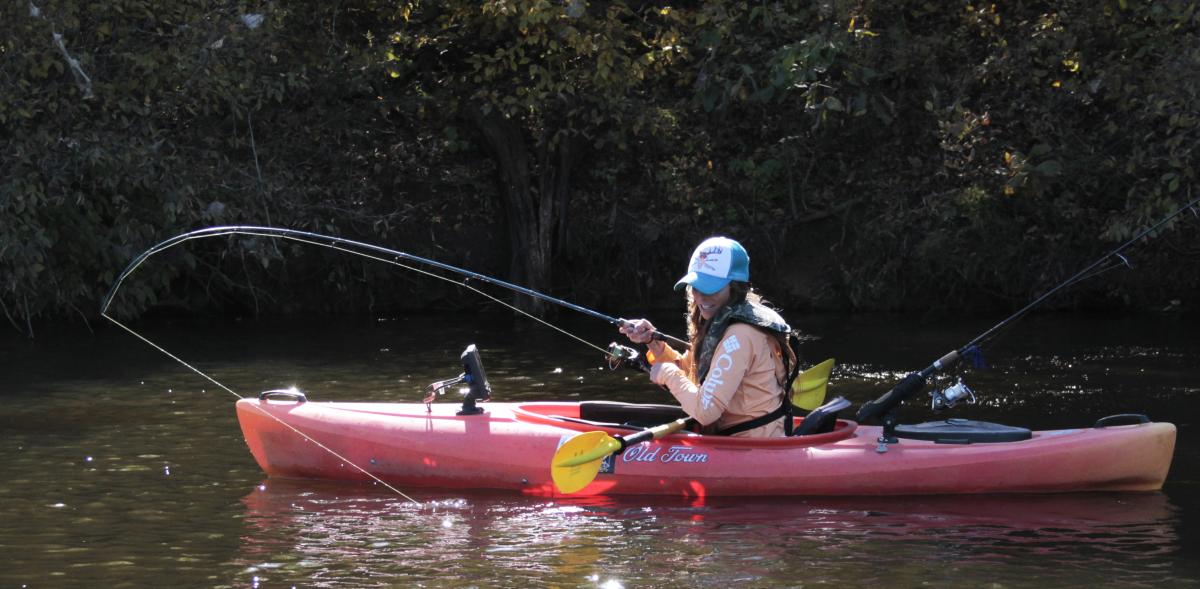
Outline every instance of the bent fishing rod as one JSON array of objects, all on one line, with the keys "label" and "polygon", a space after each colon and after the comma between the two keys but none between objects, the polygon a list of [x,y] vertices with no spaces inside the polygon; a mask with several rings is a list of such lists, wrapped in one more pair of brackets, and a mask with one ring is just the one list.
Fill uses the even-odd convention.
[{"label": "bent fishing rod", "polygon": [[[1026,305],[999,323],[975,337],[964,345],[944,355],[922,370],[908,375],[882,396],[863,405],[856,414],[856,420],[860,422],[874,418],[881,418],[886,426],[895,424],[893,410],[906,400],[920,392],[930,376],[953,367],[964,357],[978,354],[980,345],[1058,292],[1108,268],[1096,270],[1103,264],[1114,258],[1118,260],[1117,264],[1132,268],[1128,260],[1122,255],[1123,251],[1150,235],[1183,213],[1190,210],[1195,214],[1194,207],[1200,203],[1200,197],[1189,202],[1157,222],[1143,229],[1131,238]],[[960,382],[958,386],[949,388],[940,399],[935,394],[934,407],[949,407],[962,398],[974,395]]]},{"label": "bent fishing rod", "polygon": [[[402,260],[417,263],[458,274],[467,278],[488,283],[546,302],[559,305],[614,325],[622,326],[628,324],[627,320],[610,316],[528,288],[458,267],[393,249],[358,241],[293,229],[261,226],[218,226],[193,231],[170,238],[148,249],[132,261],[118,277],[102,302],[100,313],[106,318],[110,304],[124,280],[151,256],[190,240],[237,234],[281,238],[366,256],[378,260],[395,264]],[[689,342],[655,330],[651,336],[655,339],[664,340],[686,347],[690,346]],[[380,258],[364,252],[386,255],[391,258]]]},{"label": "bent fishing rod", "polygon": [[[472,279],[503,287],[512,291],[569,308],[612,324],[624,326],[627,322],[545,294],[491,277],[411,254],[371,244],[299,230],[257,226],[223,226],[196,230],[173,237],[157,244],[136,257],[119,275],[102,301],[100,312],[101,316],[190,370],[239,399],[244,398],[229,387],[119,321],[107,313],[122,284],[141,264],[154,255],[191,240],[237,234],[284,239],[306,244],[324,247],[395,265],[461,286],[534,319],[607,354],[611,368],[624,364],[640,368],[645,364],[633,350],[614,343],[606,350],[515,307],[463,281],[459,282],[443,275],[404,264],[402,261],[414,262],[462,275],[468,280]],[[255,405],[250,405],[266,416],[398,495],[417,505],[421,503],[318,440]],[[674,341],[687,346],[686,342],[656,331],[655,339]]]}]

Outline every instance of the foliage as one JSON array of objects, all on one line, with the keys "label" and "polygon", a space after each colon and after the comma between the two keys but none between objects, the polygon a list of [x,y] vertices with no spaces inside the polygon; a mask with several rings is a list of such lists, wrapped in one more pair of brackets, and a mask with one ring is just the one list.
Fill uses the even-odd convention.
[{"label": "foliage", "polygon": [[[393,238],[407,220],[418,217],[429,230],[441,229],[457,199],[438,200],[439,193],[473,192],[471,177],[452,177],[453,167],[433,168],[426,155],[445,150],[436,136],[387,121],[390,111],[375,89],[385,78],[377,48],[363,30],[383,17],[339,8],[277,7],[263,14],[244,13],[237,3],[118,1],[107,3],[57,2],[32,5],[27,15],[9,3],[2,18],[17,33],[3,39],[4,95],[11,98],[0,102],[0,124],[8,129],[5,174],[0,179],[0,211],[5,229],[0,237],[0,300],[14,324],[43,312],[91,315],[116,274],[136,254],[157,241],[195,227],[228,223],[270,224]],[[302,268],[289,279],[287,259],[276,246],[265,242],[239,241],[178,250],[182,259],[149,265],[123,288],[127,304],[114,309],[131,313],[156,302],[195,308],[220,300],[250,306],[288,280],[302,279],[310,296],[281,305],[314,306],[325,290],[355,288],[358,263],[342,260],[321,272],[323,288],[311,288],[317,268]],[[88,83],[72,75],[67,56],[75,56]],[[65,40],[66,53],[54,45],[55,35]]]},{"label": "foliage", "polygon": [[[969,6],[959,13],[925,10],[916,3],[903,12],[887,14],[887,22],[896,24],[894,56],[922,47],[933,63],[961,63],[952,76],[936,77],[897,63],[879,69],[911,79],[906,88],[927,88],[923,110],[913,103],[899,108],[937,121],[942,169],[923,169],[940,180],[887,218],[862,224],[865,234],[886,236],[871,246],[895,248],[884,227],[903,225],[916,236],[898,258],[913,260],[911,264],[862,264],[859,270],[875,276],[884,268],[884,284],[894,284],[905,273],[913,278],[900,298],[962,301],[970,290],[990,292],[1002,300],[1027,301],[1032,291],[1045,290],[1104,249],[1095,238],[1126,239],[1137,229],[1194,197],[1195,169],[1190,156],[1198,138],[1192,100],[1199,88],[1189,72],[1200,68],[1200,51],[1177,51],[1197,40],[1196,7],[1187,2],[1139,3],[1121,1],[1100,3],[1004,4]],[[868,305],[896,292],[860,292]],[[936,33],[952,29],[952,37]]]},{"label": "foliage", "polygon": [[[1200,57],[1197,7],[1186,0],[967,4],[915,0],[743,3],[712,0],[687,4],[522,0],[268,4],[259,9],[216,0],[47,1],[0,6],[0,87],[5,169],[0,181],[0,309],[18,329],[31,333],[33,317],[88,316],[125,262],[158,240],[198,226],[231,223],[275,224],[370,239],[605,306],[671,304],[670,281],[693,244],[709,233],[728,233],[746,242],[755,258],[755,280],[783,305],[865,309],[1013,305],[1058,282],[1108,246],[1195,196]],[[380,309],[461,305],[452,290],[422,282],[395,288],[396,273],[357,260],[307,254],[265,240],[234,240],[179,249],[171,259],[146,265],[124,288],[123,313],[163,305],[272,311]],[[1136,281],[1105,280],[1075,291],[1078,304],[1158,304],[1200,287],[1194,223],[1183,223],[1158,247],[1142,251]]]}]

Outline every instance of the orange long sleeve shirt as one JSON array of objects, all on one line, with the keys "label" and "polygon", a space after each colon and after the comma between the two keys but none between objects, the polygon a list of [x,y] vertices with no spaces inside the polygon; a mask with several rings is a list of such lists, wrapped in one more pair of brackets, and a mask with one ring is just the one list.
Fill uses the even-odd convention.
[{"label": "orange long sleeve shirt", "polygon": [[[724,429],[774,411],[782,400],[785,374],[782,352],[776,339],[750,325],[735,322],[727,328],[713,355],[705,382],[701,386],[691,380],[679,365],[686,357],[667,346],[654,360],[656,364],[665,363],[659,368],[656,383],[667,387],[688,414],[703,425],[716,424],[718,429]],[[781,418],[757,428],[733,435],[741,437],[781,437],[785,434]]]}]

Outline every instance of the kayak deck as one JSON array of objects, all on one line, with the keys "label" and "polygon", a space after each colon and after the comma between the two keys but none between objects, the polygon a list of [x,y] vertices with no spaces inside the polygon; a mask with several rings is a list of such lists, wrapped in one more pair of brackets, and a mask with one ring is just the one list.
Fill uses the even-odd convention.
[{"label": "kayak deck", "polygon": [[[906,439],[877,452],[880,428],[839,419],[833,432],[775,439],[721,437],[682,432],[630,448],[607,462],[595,481],[576,494],[707,496],[796,495],[903,495],[1031,492],[1144,491],[1160,489],[1169,469],[1177,430],[1171,423],[1154,423],[1032,432],[1028,440],[997,443],[952,444]],[[536,496],[559,496],[551,481],[550,460],[558,446],[574,435],[586,431],[631,432],[615,424],[594,422],[580,417],[581,403],[485,403],[483,414],[460,416],[458,404],[308,402],[244,399],[237,403],[237,413],[247,444],[261,468],[271,477],[371,481],[359,468],[396,486],[511,490]]]}]

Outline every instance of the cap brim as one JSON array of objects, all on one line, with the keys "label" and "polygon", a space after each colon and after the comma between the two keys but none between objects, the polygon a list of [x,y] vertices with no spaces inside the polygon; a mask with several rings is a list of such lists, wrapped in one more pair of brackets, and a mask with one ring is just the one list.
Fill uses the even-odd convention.
[{"label": "cap brim", "polygon": [[694,289],[704,294],[709,295],[713,294],[719,291],[731,282],[731,279],[717,277],[693,271],[687,274],[676,283],[674,289],[679,290],[686,286],[690,286]]}]

